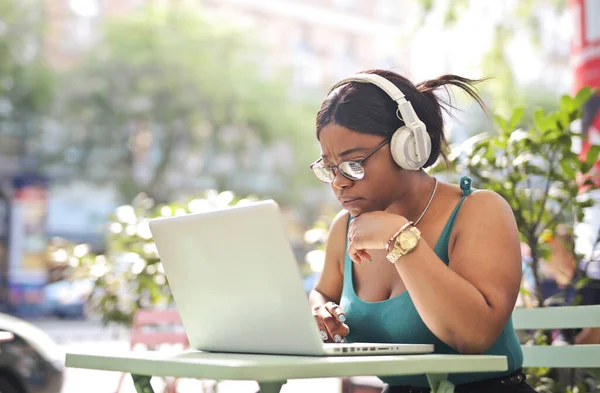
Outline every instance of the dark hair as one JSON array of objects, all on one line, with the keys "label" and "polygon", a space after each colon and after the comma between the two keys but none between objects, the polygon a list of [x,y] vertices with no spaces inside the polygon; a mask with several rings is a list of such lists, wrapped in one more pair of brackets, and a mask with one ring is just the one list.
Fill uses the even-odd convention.
[{"label": "dark hair", "polygon": [[[391,137],[393,133],[405,123],[396,116],[397,104],[382,90],[377,86],[369,83],[351,82],[337,88],[323,102],[316,118],[316,131],[318,139],[322,130],[327,124],[334,123],[357,132]],[[434,165],[440,155],[447,161],[445,151],[447,143],[443,130],[442,108],[447,111],[452,107],[449,97],[446,102],[435,95],[435,91],[441,87],[456,86],[473,98],[485,111],[485,107],[474,85],[482,80],[473,80],[454,75],[444,75],[434,79],[422,82],[416,85],[404,77],[390,71],[380,70],[368,70],[360,73],[376,74],[385,78],[398,87],[412,105],[417,115],[426,126],[432,144],[430,157],[423,167]]]}]

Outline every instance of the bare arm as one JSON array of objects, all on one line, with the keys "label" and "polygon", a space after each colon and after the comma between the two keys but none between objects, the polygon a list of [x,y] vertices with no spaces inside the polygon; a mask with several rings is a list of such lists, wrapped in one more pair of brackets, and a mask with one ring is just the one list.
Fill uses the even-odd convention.
[{"label": "bare arm", "polygon": [[576,335],[574,339],[574,343],[578,345],[587,344],[600,344],[600,328],[583,328],[580,333]]},{"label": "bare arm", "polygon": [[481,353],[486,351],[498,337],[506,324],[514,308],[519,289],[521,276],[521,258],[518,231],[512,211],[506,201],[497,194],[489,191],[479,191],[468,198],[464,203],[455,226],[456,236],[455,243],[450,246],[450,261],[449,268],[442,262],[423,239],[415,250],[397,261],[396,267],[406,286],[422,319],[431,331],[444,342],[462,353]]},{"label": "bare arm", "polygon": [[343,263],[345,248],[345,239],[349,215],[347,211],[343,210],[336,216],[331,225],[326,244],[325,253],[325,261],[323,270],[315,287],[309,294],[309,302],[313,307],[330,302],[339,303],[341,297],[343,285]]}]

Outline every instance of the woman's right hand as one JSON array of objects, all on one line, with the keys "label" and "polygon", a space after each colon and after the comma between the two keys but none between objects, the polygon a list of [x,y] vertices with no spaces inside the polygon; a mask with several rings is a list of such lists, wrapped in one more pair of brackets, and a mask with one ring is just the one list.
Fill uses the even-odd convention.
[{"label": "woman's right hand", "polygon": [[349,327],[345,324],[346,318],[344,313],[340,306],[332,302],[328,302],[324,304],[313,307],[313,315],[315,316],[323,342],[332,342],[339,343],[349,334]]}]

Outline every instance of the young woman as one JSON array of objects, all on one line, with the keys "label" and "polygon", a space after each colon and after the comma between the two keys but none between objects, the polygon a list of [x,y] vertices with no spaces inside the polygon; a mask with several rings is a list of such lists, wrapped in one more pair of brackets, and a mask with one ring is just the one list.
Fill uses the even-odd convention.
[{"label": "young woman", "polygon": [[[521,276],[520,242],[514,217],[510,207],[498,194],[484,190],[473,192],[469,178],[463,178],[459,185],[441,183],[423,170],[433,164],[443,153],[442,148],[446,143],[443,132],[442,106],[435,94],[437,88],[454,86],[461,89],[482,104],[470,80],[449,74],[417,85],[390,71],[370,70],[338,82],[323,102],[315,123],[322,154],[310,167],[319,179],[330,184],[343,209],[333,221],[327,241],[325,267],[310,297],[324,342],[342,342],[432,343],[437,354],[491,354],[507,356],[509,369],[505,372],[452,374],[449,378],[459,392],[533,392],[521,370],[522,353],[511,322],[511,315],[518,295]],[[387,384],[383,392],[428,392],[428,385],[425,375],[380,378]]]}]

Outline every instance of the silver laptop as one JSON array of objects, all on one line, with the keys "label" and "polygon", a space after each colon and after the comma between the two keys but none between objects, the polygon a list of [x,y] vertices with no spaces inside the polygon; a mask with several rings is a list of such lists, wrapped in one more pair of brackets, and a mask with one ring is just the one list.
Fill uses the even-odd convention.
[{"label": "silver laptop", "polygon": [[299,270],[288,240],[278,205],[272,199],[251,204],[204,213],[198,213],[151,220],[150,226],[166,275],[191,346],[197,350],[220,352],[302,355],[360,355],[426,353],[433,351],[433,344],[403,344],[353,343],[326,344],[321,341],[317,323],[312,315]]}]

